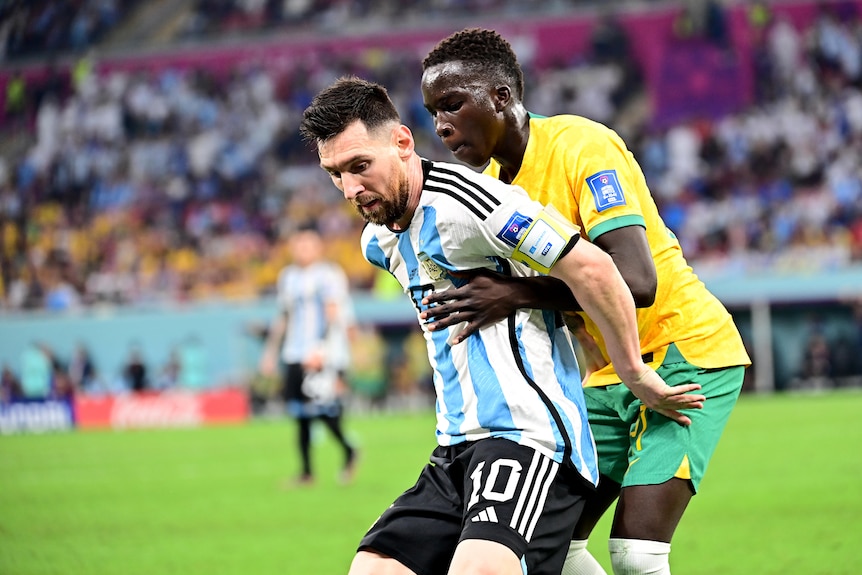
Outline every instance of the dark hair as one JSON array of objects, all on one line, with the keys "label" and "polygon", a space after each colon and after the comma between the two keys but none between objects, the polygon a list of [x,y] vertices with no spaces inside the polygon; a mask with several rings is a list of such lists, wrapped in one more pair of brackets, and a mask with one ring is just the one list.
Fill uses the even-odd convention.
[{"label": "dark hair", "polygon": [[350,124],[357,120],[361,120],[369,131],[390,122],[400,122],[400,117],[385,88],[381,85],[352,76],[346,76],[338,79],[335,83],[318,93],[304,112],[300,125],[300,132],[304,139],[316,143],[324,142],[341,133]]},{"label": "dark hair", "polygon": [[486,75],[490,72],[506,82],[517,91],[517,98],[523,98],[524,88],[523,72],[509,43],[494,30],[470,28],[456,32],[437,44],[423,61],[423,71],[435,65],[453,61],[460,61],[472,66]]}]

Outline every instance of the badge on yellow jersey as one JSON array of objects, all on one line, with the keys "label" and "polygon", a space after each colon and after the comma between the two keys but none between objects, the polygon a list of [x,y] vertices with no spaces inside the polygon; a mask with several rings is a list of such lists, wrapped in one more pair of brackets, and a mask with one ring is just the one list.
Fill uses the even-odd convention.
[{"label": "badge on yellow jersey", "polygon": [[595,202],[597,211],[600,212],[612,207],[626,205],[626,201],[615,169],[601,171],[585,179],[593,195]]}]

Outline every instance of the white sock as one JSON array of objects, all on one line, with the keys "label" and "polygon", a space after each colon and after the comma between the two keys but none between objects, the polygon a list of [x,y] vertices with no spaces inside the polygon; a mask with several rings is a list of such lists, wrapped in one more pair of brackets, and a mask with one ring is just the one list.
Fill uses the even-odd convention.
[{"label": "white sock", "polygon": [[662,542],[645,540],[610,538],[608,543],[614,575],[670,575],[669,556],[670,544]]},{"label": "white sock", "polygon": [[587,549],[588,540],[571,540],[566,559],[561,575],[607,575],[606,572],[590,553]]}]

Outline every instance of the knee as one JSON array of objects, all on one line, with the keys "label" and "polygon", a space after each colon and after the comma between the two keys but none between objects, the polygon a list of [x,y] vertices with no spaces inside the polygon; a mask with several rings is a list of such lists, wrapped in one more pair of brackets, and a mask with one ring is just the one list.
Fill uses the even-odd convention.
[{"label": "knee", "polygon": [[661,575],[670,575],[669,558],[670,544],[665,542],[631,539],[610,538],[608,543],[613,571],[615,575],[638,575],[642,574]]}]

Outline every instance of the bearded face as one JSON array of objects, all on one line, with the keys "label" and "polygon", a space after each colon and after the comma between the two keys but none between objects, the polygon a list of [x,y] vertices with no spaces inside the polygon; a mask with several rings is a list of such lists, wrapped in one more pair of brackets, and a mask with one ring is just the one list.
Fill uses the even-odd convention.
[{"label": "bearded face", "polygon": [[407,179],[405,174],[398,170],[398,166],[393,166],[393,173],[389,180],[394,183],[390,189],[379,195],[369,191],[359,195],[352,203],[360,216],[366,221],[372,224],[386,226],[401,219],[407,211],[409,196],[409,188]]}]

